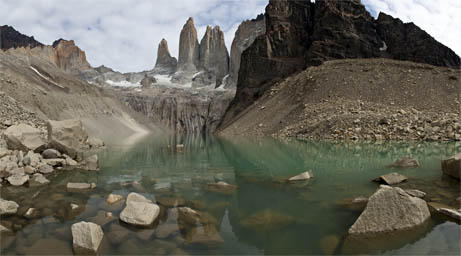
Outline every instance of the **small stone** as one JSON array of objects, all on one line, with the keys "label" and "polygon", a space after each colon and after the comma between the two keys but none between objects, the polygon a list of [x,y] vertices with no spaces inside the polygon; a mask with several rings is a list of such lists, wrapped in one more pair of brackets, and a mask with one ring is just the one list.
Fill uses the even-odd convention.
[{"label": "small stone", "polygon": [[94,184],[95,183],[90,184],[86,183],[69,183],[71,182],[67,183],[67,189],[72,190],[83,190],[90,189],[92,188],[92,184]]},{"label": "small stone", "polygon": [[306,180],[310,179],[314,177],[312,171],[307,171],[305,172],[304,172],[300,174],[290,178],[289,177],[289,181],[293,181]]},{"label": "small stone", "polygon": [[75,204],[70,204],[71,208],[71,210],[75,210],[79,208],[79,205]]},{"label": "small stone", "polygon": [[123,200],[123,196],[114,194],[110,194],[106,200],[108,204],[114,204],[122,200]]},{"label": "small stone", "polygon": [[37,213],[37,210],[34,208],[29,208],[25,214],[24,213],[24,217],[28,218],[29,219],[36,217]]},{"label": "small stone", "polygon": [[26,166],[25,168],[24,166],[24,172],[27,174],[34,174],[35,172],[35,168],[34,168],[30,166]]}]

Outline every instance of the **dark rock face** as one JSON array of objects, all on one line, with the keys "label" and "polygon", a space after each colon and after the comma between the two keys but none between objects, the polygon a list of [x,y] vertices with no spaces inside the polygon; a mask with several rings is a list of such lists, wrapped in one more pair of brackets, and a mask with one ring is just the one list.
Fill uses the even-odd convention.
[{"label": "dark rock face", "polygon": [[158,47],[157,58],[156,64],[154,70],[155,73],[169,75],[175,72],[177,65],[177,59],[171,56],[169,50],[167,41],[163,38]]},{"label": "dark rock face", "polygon": [[228,74],[229,70],[229,55],[225,43],[224,38],[224,34],[218,25],[213,28],[207,26],[206,32],[200,43],[200,69],[207,71],[214,71],[216,78],[216,87],[220,86],[224,77]]},{"label": "dark rock face", "polygon": [[35,40],[33,36],[31,37],[22,34],[17,31],[12,27],[10,26],[5,25],[0,27],[0,47],[2,50],[6,50],[11,48],[28,47],[33,48],[39,46],[43,46],[43,44]]},{"label": "dark rock face", "polygon": [[178,71],[185,71],[196,72],[199,65],[199,45],[196,28],[195,27],[193,18],[189,18],[182,30],[180,36],[179,54],[178,65]]},{"label": "dark rock face", "polygon": [[405,24],[399,20],[382,13],[376,21],[367,11],[360,0],[317,0],[314,4],[308,0],[270,0],[265,12],[266,26],[266,33],[256,38],[253,44],[242,54],[236,94],[219,127],[224,128],[234,120],[240,113],[257,99],[276,82],[294,73],[313,65],[318,65],[327,60],[351,58],[375,58],[379,57],[425,63],[434,65],[460,68],[460,58],[451,50],[438,42],[425,32],[413,24]]},{"label": "dark rock face", "polygon": [[252,44],[257,37],[265,33],[266,24],[265,23],[264,15],[260,14],[256,19],[244,21],[239,27],[236,32],[232,44],[231,49],[230,66],[229,75],[224,86],[226,89],[232,88],[236,88],[242,53]]}]

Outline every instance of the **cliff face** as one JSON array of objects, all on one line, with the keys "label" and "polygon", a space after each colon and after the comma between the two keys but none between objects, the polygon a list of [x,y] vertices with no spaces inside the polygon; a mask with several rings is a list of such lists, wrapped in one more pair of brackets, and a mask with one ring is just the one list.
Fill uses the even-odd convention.
[{"label": "cliff face", "polygon": [[196,28],[195,27],[193,18],[189,18],[182,30],[180,36],[179,53],[178,66],[178,70],[182,71],[191,72],[196,72],[199,65],[199,45]]},{"label": "cliff face", "polygon": [[55,62],[58,67],[66,71],[78,72],[82,70],[91,69],[91,65],[87,62],[85,52],[75,45],[75,43],[73,40],[67,41],[69,40],[60,39],[56,41],[52,45],[55,50]]},{"label": "cliff face", "polygon": [[155,73],[169,75],[175,72],[177,65],[177,59],[171,56],[169,50],[167,41],[163,38],[158,47],[156,64],[154,70]]},{"label": "cliff face", "polygon": [[247,108],[275,83],[279,80],[313,65],[318,65],[327,60],[351,58],[375,58],[379,57],[425,63],[434,65],[460,68],[460,58],[451,50],[437,41],[414,24],[405,24],[399,20],[382,13],[377,21],[367,12],[360,0],[317,0],[314,4],[307,0],[270,0],[265,12],[266,26],[266,33],[256,38],[251,46],[243,52],[239,72],[236,95],[225,115],[220,127],[225,127],[234,121],[243,110]]},{"label": "cliff face", "polygon": [[264,15],[259,15],[256,19],[252,20],[245,21],[239,25],[234,37],[231,48],[230,65],[229,75],[225,82],[225,86],[224,87],[228,89],[232,88],[236,88],[238,76],[239,68],[240,70],[241,57],[242,53],[251,45],[252,45],[256,38],[257,37],[265,33],[266,26],[265,22]]},{"label": "cliff face", "polygon": [[26,47],[33,48],[39,46],[43,46],[43,44],[35,40],[33,36],[31,37],[22,34],[17,31],[12,27],[10,26],[5,25],[0,27],[0,49],[5,50],[12,48]]},{"label": "cliff face", "polygon": [[214,71],[216,79],[216,87],[220,86],[224,77],[228,74],[229,70],[229,55],[225,43],[224,38],[224,34],[221,30],[219,26],[212,28],[208,26],[205,34],[201,41],[200,46],[200,69],[208,71]]}]

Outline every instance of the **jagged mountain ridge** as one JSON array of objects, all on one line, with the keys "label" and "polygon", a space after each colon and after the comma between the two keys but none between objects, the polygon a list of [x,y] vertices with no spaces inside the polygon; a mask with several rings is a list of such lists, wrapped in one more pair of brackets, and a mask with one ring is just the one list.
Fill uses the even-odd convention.
[{"label": "jagged mountain ridge", "polygon": [[227,111],[220,126],[223,129],[237,119],[244,110],[254,102],[277,81],[313,65],[318,65],[327,60],[353,58],[386,58],[425,63],[438,66],[460,67],[460,59],[452,50],[438,42],[428,34],[412,23],[406,24],[387,15],[381,14],[376,20],[369,14],[360,0],[347,0],[343,1],[325,0],[317,0],[314,4],[307,0],[270,0],[265,12],[266,26],[266,33],[258,37],[255,41],[242,55],[236,94]]}]

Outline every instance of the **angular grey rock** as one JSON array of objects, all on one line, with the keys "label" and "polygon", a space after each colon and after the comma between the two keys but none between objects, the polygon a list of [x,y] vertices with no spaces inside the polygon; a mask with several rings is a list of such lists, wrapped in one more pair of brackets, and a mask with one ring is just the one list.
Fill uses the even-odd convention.
[{"label": "angular grey rock", "polygon": [[100,148],[105,146],[104,141],[100,140],[102,139],[94,138],[88,138],[87,140],[87,144],[91,147],[89,148],[95,149]]},{"label": "angular grey rock", "polygon": [[172,57],[169,51],[168,44],[166,40],[162,39],[158,46],[157,56],[156,65],[155,63],[154,73],[165,75],[169,75],[173,74],[176,70],[178,62],[176,58]]},{"label": "angular grey rock", "polygon": [[99,163],[98,154],[97,156],[96,154],[89,157],[88,157],[82,162],[81,167],[82,169],[90,171],[98,171],[99,169]]},{"label": "angular grey rock", "polygon": [[8,181],[11,185],[16,186],[21,186],[25,184],[29,179],[29,176],[24,174],[25,175],[16,174],[7,178]]},{"label": "angular grey rock", "polygon": [[236,88],[242,53],[254,42],[257,37],[265,33],[266,27],[266,23],[263,15],[259,15],[256,19],[250,20],[245,21],[240,24],[236,32],[232,43],[230,57],[230,68],[229,75],[226,80],[224,84],[224,88],[229,89]]},{"label": "angular grey rock", "polygon": [[0,199],[0,216],[3,215],[8,215],[15,214],[17,211],[19,206],[16,202],[12,201],[8,201],[1,198]]},{"label": "angular grey rock", "polygon": [[126,203],[128,204],[134,202],[152,203],[152,201],[137,193],[133,192],[127,196],[127,198]]},{"label": "angular grey rock", "polygon": [[445,173],[445,174],[457,179],[460,180],[461,172],[461,153],[459,153],[454,156],[446,160],[443,160],[442,163],[442,172]]},{"label": "angular grey rock", "polygon": [[127,199],[127,204],[123,211],[120,214],[120,220],[128,224],[139,226],[150,226],[155,220],[158,216],[160,211],[160,207],[158,205],[151,203],[135,201],[128,202]]},{"label": "angular grey rock", "polygon": [[461,221],[461,209],[455,210],[456,209],[444,208],[440,208],[439,207],[438,212],[447,216],[455,219],[459,221]]},{"label": "angular grey rock", "polygon": [[398,173],[388,173],[390,174],[383,175],[373,180],[373,181],[378,182],[382,182],[388,185],[392,185],[400,183],[406,181],[408,178],[405,176]]},{"label": "angular grey rock", "polygon": [[50,182],[49,180],[45,178],[46,177],[39,173],[37,173],[32,176],[33,177],[29,180],[29,184],[32,186],[36,186],[49,184]]},{"label": "angular grey rock", "polygon": [[425,197],[426,193],[422,191],[414,189],[412,190],[405,190],[406,193],[414,197],[423,198]]},{"label": "angular grey rock", "polygon": [[415,159],[413,159],[409,157],[403,157],[392,164],[392,167],[397,168],[415,168],[420,166],[419,162]]},{"label": "angular grey rock", "polygon": [[71,228],[72,232],[74,253],[78,254],[96,254],[103,238],[104,234],[100,226],[94,223],[81,221],[81,222],[73,224]]},{"label": "angular grey rock", "polygon": [[38,167],[38,172],[42,173],[43,174],[48,174],[54,172],[53,166],[52,168],[50,165],[46,164],[40,164]]},{"label": "angular grey rock", "polygon": [[40,163],[41,159],[41,155],[37,153],[32,152],[34,151],[29,151],[26,155],[23,160],[23,164],[26,166],[38,167],[38,166]]},{"label": "angular grey rock", "polygon": [[43,151],[42,154],[41,153],[43,159],[52,159],[61,158],[61,156],[62,156],[60,152],[54,149],[47,149]]},{"label": "angular grey rock", "polygon": [[79,120],[71,119],[73,120],[56,121],[48,120],[47,122],[48,136],[49,146],[54,148],[63,153],[68,155],[74,159],[82,156],[82,151],[86,146],[86,142],[88,138],[88,134],[83,127],[82,122]]},{"label": "angular grey rock", "polygon": [[215,75],[216,79],[215,83],[218,88],[222,83],[223,78],[228,74],[229,70],[229,55],[225,43],[224,34],[218,25],[213,28],[207,26],[206,32],[200,43],[200,62],[199,66],[200,70],[212,71]]},{"label": "angular grey rock", "polygon": [[314,177],[312,171],[308,171],[304,172],[300,174],[293,177],[289,178],[289,182],[290,181],[307,180],[312,178]]},{"label": "angular grey rock", "polygon": [[398,187],[394,188],[386,185],[381,185],[379,189],[371,196],[365,209],[349,230],[347,234],[354,235],[367,235],[405,230],[417,227],[425,223],[430,217],[430,213],[426,203],[424,200],[408,195],[405,191]]},{"label": "angular grey rock", "polygon": [[96,187],[96,184],[92,183],[93,184],[85,183],[69,183],[71,182],[67,183],[67,189],[72,190],[83,190],[92,189]]},{"label": "angular grey rock", "polygon": [[14,150],[21,150],[26,152],[30,150],[34,151],[39,150],[44,148],[46,144],[44,140],[41,138],[42,134],[40,130],[29,125],[25,124],[20,124],[18,125],[14,125],[9,127],[4,133],[4,137],[6,142],[9,149]]},{"label": "angular grey rock", "polygon": [[177,67],[178,71],[197,72],[197,68],[199,65],[199,58],[200,54],[199,45],[196,28],[195,29],[194,21],[191,16],[187,21],[182,30],[181,29],[179,48],[179,56],[178,63]]}]

